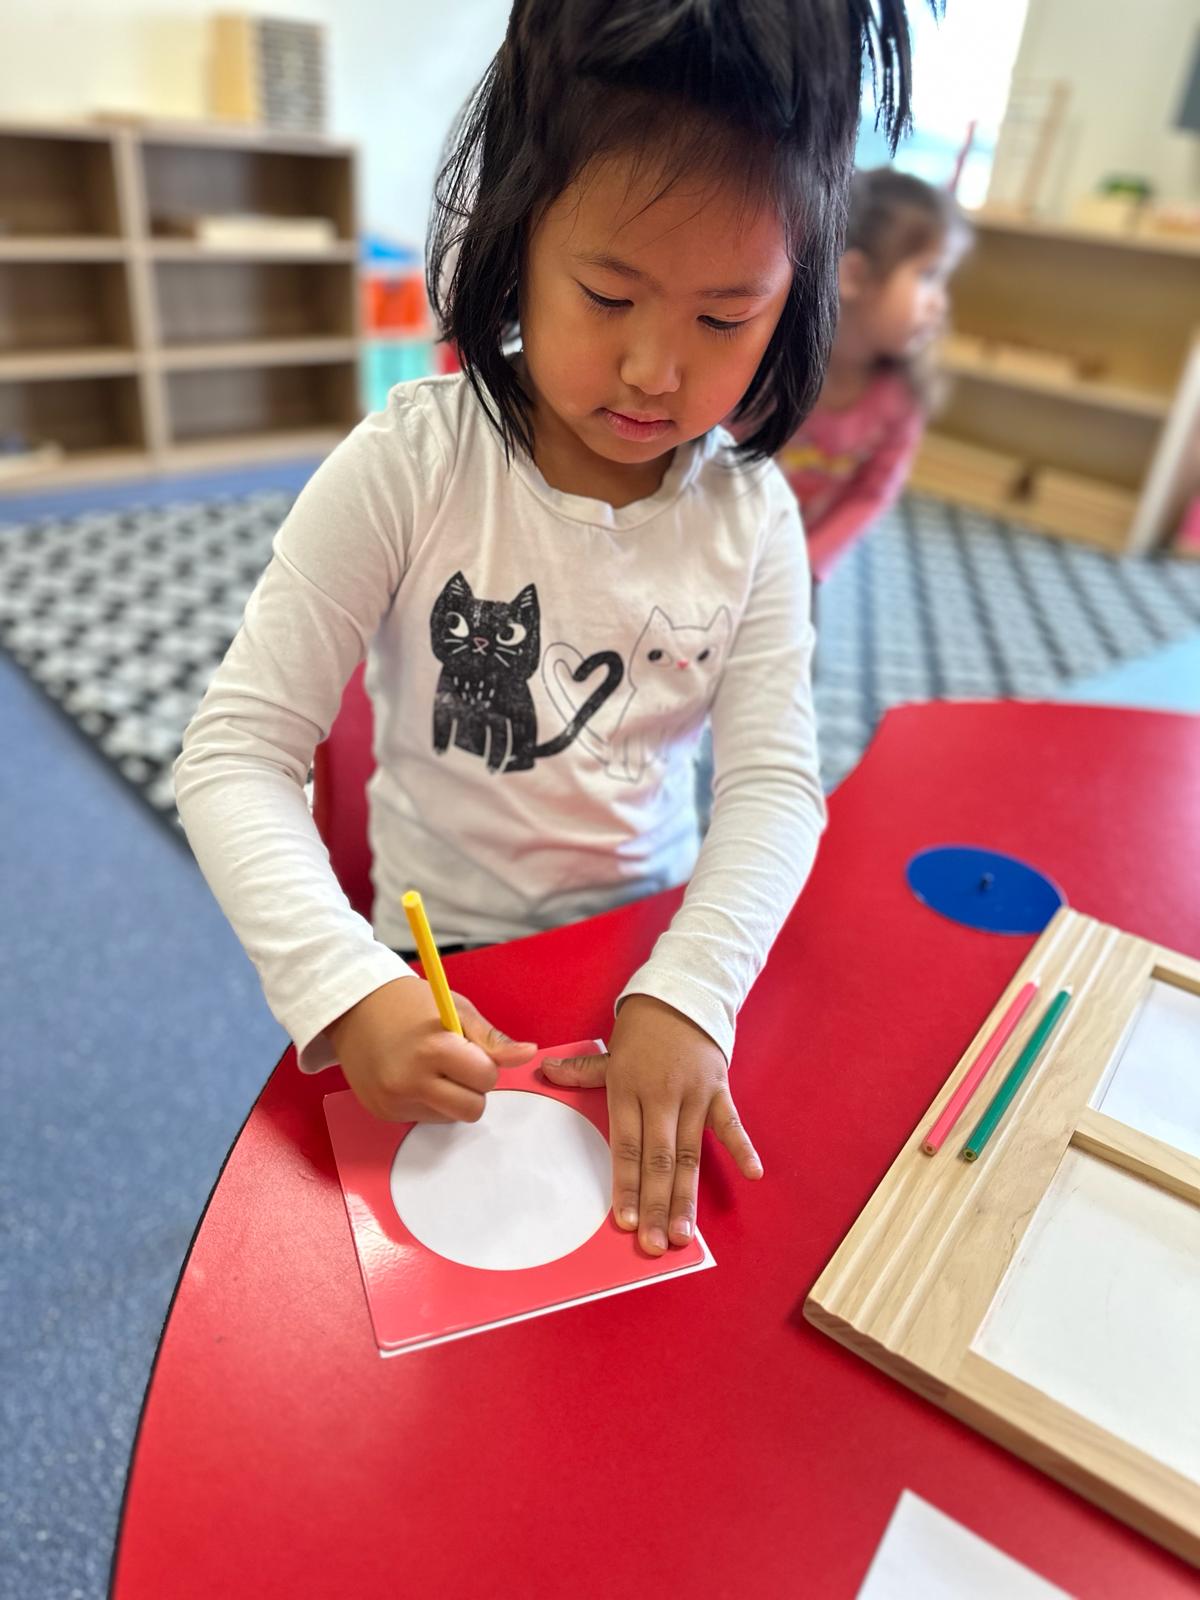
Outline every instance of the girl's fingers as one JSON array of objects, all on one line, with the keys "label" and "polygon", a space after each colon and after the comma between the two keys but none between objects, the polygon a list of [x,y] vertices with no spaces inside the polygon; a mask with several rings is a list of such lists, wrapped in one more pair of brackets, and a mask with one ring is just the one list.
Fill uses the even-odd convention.
[{"label": "girl's fingers", "polygon": [[550,1081],[565,1087],[598,1087],[606,1081],[609,1057],[604,1053],[568,1058],[544,1058],[541,1064],[541,1070]]},{"label": "girl's fingers", "polygon": [[486,1104],[485,1093],[475,1091],[445,1077],[440,1077],[431,1081],[425,1097],[427,1105],[433,1110],[456,1122],[477,1122],[483,1114]]},{"label": "girl's fingers", "polygon": [[477,1046],[447,1034],[438,1040],[439,1047],[436,1059],[436,1070],[440,1077],[479,1094],[486,1094],[494,1088],[499,1078],[499,1066]]},{"label": "girl's fingers", "polygon": [[672,1244],[681,1245],[688,1244],[694,1236],[699,1172],[705,1116],[703,1103],[685,1102],[680,1113],[676,1137],[674,1178],[670,1206],[669,1237]]},{"label": "girl's fingers", "polygon": [[382,1121],[394,1123],[414,1123],[419,1122],[448,1123],[459,1119],[431,1108],[425,1100],[405,1099],[366,1100],[363,1103],[373,1116]]},{"label": "girl's fingers", "polygon": [[763,1176],[762,1164],[739,1118],[733,1101],[727,1089],[721,1089],[713,1099],[708,1116],[708,1125],[733,1158],[743,1176],[749,1179],[757,1179]]},{"label": "girl's fingers", "polygon": [[612,1201],[614,1216],[619,1226],[628,1231],[639,1226],[642,1149],[642,1130],[641,1107],[635,1096],[609,1091],[610,1144],[613,1176]]},{"label": "girl's fingers", "polygon": [[676,1167],[676,1145],[679,1111],[677,1104],[658,1105],[642,1103],[642,1126],[641,1190],[639,1205],[639,1245],[650,1255],[662,1255],[668,1247],[668,1232]]},{"label": "girl's fingers", "polygon": [[448,1124],[455,1119],[433,1110],[423,1102],[412,1101],[405,1104],[397,1115],[390,1120],[439,1124]]},{"label": "girl's fingers", "polygon": [[468,999],[455,994],[456,1007],[466,1038],[481,1048],[500,1065],[512,1066],[522,1064],[535,1054],[537,1047],[532,1043],[514,1041],[503,1031],[488,1021]]}]

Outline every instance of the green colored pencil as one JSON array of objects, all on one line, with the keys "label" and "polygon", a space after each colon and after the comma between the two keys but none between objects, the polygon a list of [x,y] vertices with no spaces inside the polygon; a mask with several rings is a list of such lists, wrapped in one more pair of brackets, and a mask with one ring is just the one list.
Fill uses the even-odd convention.
[{"label": "green colored pencil", "polygon": [[1044,1013],[1029,1041],[986,1108],[961,1152],[963,1160],[974,1162],[993,1133],[1034,1063],[1043,1050],[1054,1028],[1071,998],[1072,991],[1069,985],[1059,991]]}]

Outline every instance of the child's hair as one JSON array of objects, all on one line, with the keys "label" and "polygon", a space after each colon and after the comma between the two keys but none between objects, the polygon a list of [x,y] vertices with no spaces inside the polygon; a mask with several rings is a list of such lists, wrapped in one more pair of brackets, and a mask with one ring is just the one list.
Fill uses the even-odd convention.
[{"label": "child's hair", "polygon": [[911,257],[947,244],[958,244],[964,249],[971,236],[971,227],[949,190],[934,187],[912,175],[887,166],[856,171],[851,182],[845,248],[862,250],[876,276],[884,278]]},{"label": "child's hair", "polygon": [[770,202],[779,214],[794,264],[792,288],[771,342],[733,418],[741,422],[739,453],[751,460],[772,456],[795,430],[819,394],[837,316],[837,266],[841,253],[865,54],[875,79],[878,113],[893,148],[909,122],[910,58],[904,0],[515,0],[504,42],[457,124],[435,190],[428,253],[428,289],[437,318],[509,452],[518,444],[532,454],[529,400],[503,352],[518,332],[520,268],[531,227],[593,160],[627,153],[663,194],[692,172],[740,186],[747,203]]},{"label": "child's hair", "polygon": [[[883,280],[913,256],[944,247],[960,255],[967,252],[974,234],[969,222],[949,190],[937,188],[914,176],[887,166],[856,171],[851,182],[845,248],[861,250],[878,282]],[[928,415],[938,411],[946,399],[947,385],[931,346],[912,354],[882,363],[902,373],[919,404]]]}]

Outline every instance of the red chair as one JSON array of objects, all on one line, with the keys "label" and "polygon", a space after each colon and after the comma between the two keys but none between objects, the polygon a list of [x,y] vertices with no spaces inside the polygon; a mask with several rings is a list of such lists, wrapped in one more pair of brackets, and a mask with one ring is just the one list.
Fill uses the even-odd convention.
[{"label": "red chair", "polygon": [[314,792],[313,814],[316,826],[328,850],[334,871],[353,908],[370,919],[373,899],[366,787],[375,767],[373,748],[373,711],[364,686],[364,668],[361,664],[346,685],[341,705],[327,739],[317,747],[313,758]]}]

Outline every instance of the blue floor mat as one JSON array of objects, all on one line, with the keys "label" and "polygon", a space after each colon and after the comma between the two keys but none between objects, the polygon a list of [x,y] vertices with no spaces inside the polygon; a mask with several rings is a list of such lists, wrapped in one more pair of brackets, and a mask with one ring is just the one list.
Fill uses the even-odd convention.
[{"label": "blue floor mat", "polygon": [[1149,656],[1121,664],[1095,677],[1067,685],[1058,697],[1069,702],[1119,706],[1193,714],[1200,714],[1200,637],[1199,633],[1171,644]]},{"label": "blue floor mat", "polygon": [[6,1146],[0,1168],[0,1416],[0,1595],[5,1600],[90,1600],[103,1594],[132,1435],[161,1323],[192,1231],[227,1148],[285,1042],[261,998],[255,975],[190,859],[161,828],[153,827],[127,787],[8,661],[0,657],[0,732],[10,757],[0,770],[0,872],[7,914],[0,952],[0,1003],[6,1023],[0,1078]]}]

